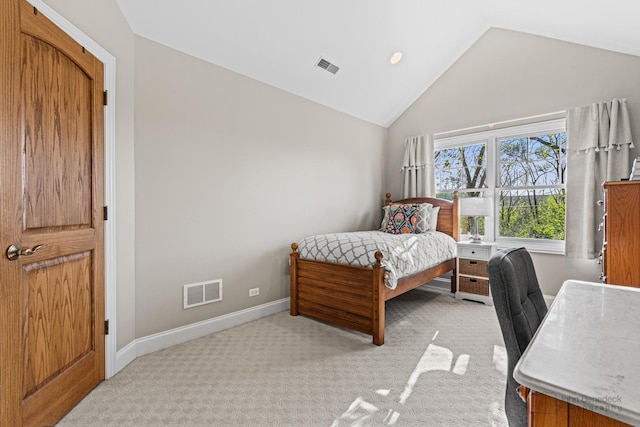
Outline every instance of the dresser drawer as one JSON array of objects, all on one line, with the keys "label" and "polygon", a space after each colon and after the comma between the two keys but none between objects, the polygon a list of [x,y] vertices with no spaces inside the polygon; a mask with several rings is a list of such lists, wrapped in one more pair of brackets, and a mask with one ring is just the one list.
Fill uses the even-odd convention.
[{"label": "dresser drawer", "polygon": [[485,279],[479,279],[467,277],[459,276],[458,291],[463,292],[479,295],[489,296],[489,281]]},{"label": "dresser drawer", "polygon": [[483,277],[487,277],[487,261],[459,258],[459,274],[478,276]]},{"label": "dresser drawer", "polygon": [[482,247],[478,245],[468,246],[464,246],[458,245],[458,258],[467,258],[488,260],[491,252],[491,247]]}]

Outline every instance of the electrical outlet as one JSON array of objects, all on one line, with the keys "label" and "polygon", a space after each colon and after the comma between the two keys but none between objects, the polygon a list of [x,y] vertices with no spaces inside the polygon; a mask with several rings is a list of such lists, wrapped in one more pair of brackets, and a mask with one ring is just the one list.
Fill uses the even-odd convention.
[{"label": "electrical outlet", "polygon": [[253,288],[249,290],[249,296],[251,297],[259,295],[259,288]]}]

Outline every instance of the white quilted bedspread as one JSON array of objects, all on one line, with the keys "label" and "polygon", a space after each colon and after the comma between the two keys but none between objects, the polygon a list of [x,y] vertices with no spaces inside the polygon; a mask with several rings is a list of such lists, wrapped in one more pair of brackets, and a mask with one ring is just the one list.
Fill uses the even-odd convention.
[{"label": "white quilted bedspread", "polygon": [[431,231],[419,234],[392,234],[379,231],[364,231],[360,232],[337,233],[311,236],[298,242],[298,251],[302,259],[318,260],[370,267],[375,264],[374,254],[379,249],[383,255],[382,264],[385,268],[385,285],[391,289],[395,288],[399,279],[432,267],[456,256],[456,244],[453,238],[441,232]]}]

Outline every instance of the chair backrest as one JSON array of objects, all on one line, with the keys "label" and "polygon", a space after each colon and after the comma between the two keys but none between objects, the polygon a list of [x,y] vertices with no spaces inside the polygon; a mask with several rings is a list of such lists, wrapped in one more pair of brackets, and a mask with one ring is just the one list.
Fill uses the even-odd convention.
[{"label": "chair backrest", "polygon": [[527,427],[527,406],[520,398],[517,393],[518,384],[513,377],[514,368],[542,321],[547,312],[546,304],[538,282],[531,257],[525,248],[499,250],[490,258],[487,268],[494,306],[503,335],[508,359],[506,388],[505,393],[505,411],[510,427]]},{"label": "chair backrest", "polygon": [[489,261],[487,269],[496,312],[503,334],[509,358],[515,358],[514,366],[532,338],[547,312],[547,307],[539,285],[531,257],[525,248],[512,248],[499,251],[493,255]]}]

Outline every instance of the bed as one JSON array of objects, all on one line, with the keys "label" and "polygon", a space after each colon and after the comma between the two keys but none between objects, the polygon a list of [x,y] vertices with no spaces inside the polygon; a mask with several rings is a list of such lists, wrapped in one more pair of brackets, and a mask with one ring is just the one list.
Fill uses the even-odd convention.
[{"label": "bed", "polygon": [[[375,345],[384,345],[385,302],[447,273],[452,271],[451,282],[451,291],[455,293],[455,272],[456,262],[455,255],[431,267],[397,279],[392,290],[388,285],[389,272],[384,266],[384,254],[377,249],[371,259],[375,259],[370,266],[354,265],[345,263],[314,259],[306,259],[300,256],[298,243],[292,243],[290,258],[290,312],[291,316],[304,315],[370,335]],[[417,205],[427,203],[438,209],[436,230],[449,236],[456,242],[458,238],[458,196],[456,192],[452,201],[433,198],[414,198],[392,201],[390,193],[386,194],[385,206],[396,204],[412,204]]]}]

